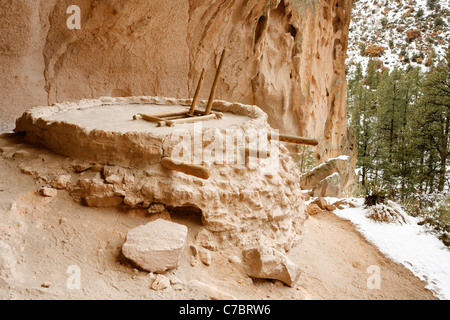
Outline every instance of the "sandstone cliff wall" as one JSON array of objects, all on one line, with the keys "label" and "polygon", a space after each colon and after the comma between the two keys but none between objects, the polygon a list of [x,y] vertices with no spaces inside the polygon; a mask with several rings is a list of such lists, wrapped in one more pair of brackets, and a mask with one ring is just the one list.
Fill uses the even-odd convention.
[{"label": "sandstone cliff wall", "polygon": [[[347,108],[345,98],[346,85],[344,64],[347,46],[352,0],[173,0],[169,1],[115,0],[0,0],[0,123],[3,130],[13,128],[15,119],[30,107],[64,101],[105,96],[154,95],[182,98],[192,97],[198,78],[203,67],[208,70],[201,98],[207,98],[221,52],[225,47],[228,51],[216,98],[236,102],[259,105],[269,116],[269,123],[283,133],[306,135],[320,139],[321,143],[317,150],[321,160],[351,152],[352,146],[346,126]],[[66,27],[68,5],[78,5],[81,10],[81,30],[71,30]]]}]

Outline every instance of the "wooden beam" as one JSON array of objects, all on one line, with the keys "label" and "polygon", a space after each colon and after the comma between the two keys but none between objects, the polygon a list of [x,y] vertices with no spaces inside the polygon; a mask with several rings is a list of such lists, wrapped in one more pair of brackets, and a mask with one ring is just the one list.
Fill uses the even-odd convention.
[{"label": "wooden beam", "polygon": [[216,114],[209,114],[211,115],[197,116],[179,119],[171,120],[164,120],[168,126],[174,126],[178,124],[191,123],[208,120],[217,119],[217,118]]},{"label": "wooden beam", "polygon": [[133,117],[133,118],[135,121],[138,117],[139,116],[145,120],[147,121],[154,122],[158,122],[164,120],[158,117],[144,114],[138,114]]},{"label": "wooden beam", "polygon": [[222,53],[222,55],[219,64],[215,77],[211,91],[209,98],[208,103],[205,110],[205,114],[208,115],[210,114],[212,107],[213,101],[214,101],[217,88],[221,71],[223,64],[224,59],[226,51],[225,48]]},{"label": "wooden beam", "polygon": [[279,141],[291,143],[315,146],[319,144],[318,140],[313,138],[295,136],[280,134],[276,134],[268,133],[268,139],[271,140],[275,139],[277,136]]},{"label": "wooden beam", "polygon": [[147,114],[148,116],[161,118],[166,117],[180,116],[185,115],[187,114],[189,110],[186,110],[182,111],[170,111],[162,112],[151,114]]},{"label": "wooden beam", "polygon": [[205,74],[205,69],[203,68],[199,81],[197,87],[196,91],[194,95],[190,110],[189,111],[188,115],[190,116],[194,116],[195,108],[196,110],[196,105],[200,92],[204,80]]},{"label": "wooden beam", "polygon": [[167,157],[163,157],[161,161],[161,165],[165,168],[171,170],[177,171],[193,176],[203,179],[209,179],[210,175],[210,170],[207,168],[201,165],[190,164],[186,163],[179,163],[175,162],[172,158]]},{"label": "wooden beam", "polygon": [[[211,114],[215,114],[217,118],[222,119],[223,117],[223,113],[215,111],[211,111],[210,115]],[[198,115],[206,115],[206,111],[199,110],[195,110],[195,114]]]}]

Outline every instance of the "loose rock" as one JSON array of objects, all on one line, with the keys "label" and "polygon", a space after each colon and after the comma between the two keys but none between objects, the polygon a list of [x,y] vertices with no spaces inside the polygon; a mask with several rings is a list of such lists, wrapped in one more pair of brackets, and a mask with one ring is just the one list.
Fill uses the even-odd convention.
[{"label": "loose rock", "polygon": [[152,289],[156,291],[162,290],[167,288],[170,287],[170,280],[166,276],[159,274],[157,274],[155,279],[152,283],[150,287]]},{"label": "loose rock", "polygon": [[70,181],[71,180],[71,176],[69,175],[61,175],[56,178],[51,182],[51,186],[56,189],[65,189]]},{"label": "loose rock", "polygon": [[326,200],[322,197],[319,197],[316,199],[311,203],[316,204],[318,205],[320,209],[326,209],[326,207],[328,204]]},{"label": "loose rock", "polygon": [[198,253],[199,253],[199,257],[203,264],[207,265],[205,266],[210,266],[212,261],[211,252],[208,250],[203,248],[201,249],[200,249]]},{"label": "loose rock", "polygon": [[186,242],[187,234],[187,227],[182,225],[161,219],[158,219],[147,224],[130,230],[127,235],[127,239],[122,248],[123,255],[144,269],[151,272],[161,273],[167,270],[178,268],[183,250]]},{"label": "loose rock", "polygon": [[307,207],[306,212],[310,215],[315,215],[324,211],[315,203],[310,203]]},{"label": "loose rock", "polygon": [[257,278],[280,280],[281,281],[289,286],[293,286],[300,275],[300,268],[281,252],[273,248],[262,246],[248,249],[243,251],[244,262],[250,267],[249,276]]},{"label": "loose rock", "polygon": [[53,197],[57,195],[57,190],[53,188],[44,187],[40,189],[40,191],[41,195],[45,197]]}]

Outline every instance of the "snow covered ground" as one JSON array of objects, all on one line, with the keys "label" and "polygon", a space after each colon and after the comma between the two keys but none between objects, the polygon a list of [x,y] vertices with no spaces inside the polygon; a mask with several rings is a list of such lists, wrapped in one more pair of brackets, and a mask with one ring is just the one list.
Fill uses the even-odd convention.
[{"label": "snow covered ground", "polygon": [[[433,292],[435,296],[441,299],[450,300],[450,250],[431,232],[423,226],[417,225],[418,219],[402,213],[407,216],[406,223],[389,223],[377,222],[367,217],[368,209],[364,208],[364,199],[358,198],[347,199],[355,204],[355,208],[347,207],[341,210],[335,210],[334,213],[338,216],[352,222],[364,237],[392,260],[403,265],[421,279],[426,281],[428,284],[427,288]],[[333,203],[340,199],[330,198],[326,198],[329,203]]]},{"label": "snow covered ground", "polygon": [[[448,40],[450,36],[449,19],[450,6],[448,0],[437,0],[440,9],[432,10],[427,6],[427,0],[399,0],[395,1],[365,0],[354,1],[349,36],[349,43],[347,63],[350,73],[355,71],[357,63],[361,64],[365,73],[370,57],[362,55],[361,48],[365,48],[372,44],[384,47],[385,49],[381,56],[375,59],[380,60],[384,66],[392,70],[395,66],[405,70],[409,65],[421,68],[422,72],[429,69],[424,65],[433,50],[437,60],[445,56]],[[406,36],[407,32],[414,29],[420,32],[418,37],[409,42]],[[438,17],[442,20],[441,25],[435,25]],[[408,62],[403,61],[408,55]],[[416,60],[422,54],[421,59]]]}]

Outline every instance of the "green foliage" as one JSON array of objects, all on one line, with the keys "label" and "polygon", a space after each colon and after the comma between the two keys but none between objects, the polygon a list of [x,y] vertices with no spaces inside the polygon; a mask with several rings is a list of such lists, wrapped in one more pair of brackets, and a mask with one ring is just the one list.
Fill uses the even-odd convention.
[{"label": "green foliage", "polygon": [[394,42],[391,38],[389,41],[389,47],[392,49],[394,46]]},{"label": "green foliage", "polygon": [[[349,124],[357,135],[358,155],[357,167],[361,170],[360,181],[367,195],[372,194],[376,186],[382,188],[376,191],[390,198],[404,200],[417,191],[425,192],[442,191],[449,183],[447,165],[450,154],[450,135],[449,131],[450,107],[450,52],[446,58],[424,75],[418,68],[409,67],[406,71],[397,69],[381,72],[377,70],[374,62],[370,61],[365,76],[360,65],[348,83]],[[422,56],[416,54],[415,59]]]},{"label": "green foliage", "polygon": [[419,18],[423,16],[424,14],[424,10],[421,8],[417,11],[416,16],[418,18]]},{"label": "green foliage", "polygon": [[359,45],[360,49],[360,54],[361,56],[365,54],[364,53],[366,49],[366,44],[364,43],[362,43]]},{"label": "green foliage", "polygon": [[315,167],[319,164],[313,147],[312,146],[304,145],[297,145],[297,151],[293,157],[293,160],[296,162],[301,174],[303,174],[309,171]]},{"label": "green foliage", "polygon": [[438,0],[427,0],[427,6],[429,9],[430,10],[434,10],[436,5],[438,4]]},{"label": "green foliage", "polygon": [[441,240],[448,246],[450,246],[450,194],[445,192],[441,192],[430,194],[416,193],[403,202],[402,205],[408,213],[421,219],[420,225],[425,225],[437,232]]},{"label": "green foliage", "polygon": [[444,19],[443,21],[442,17],[438,16],[434,21],[435,28],[436,27],[438,28],[444,25]]}]

